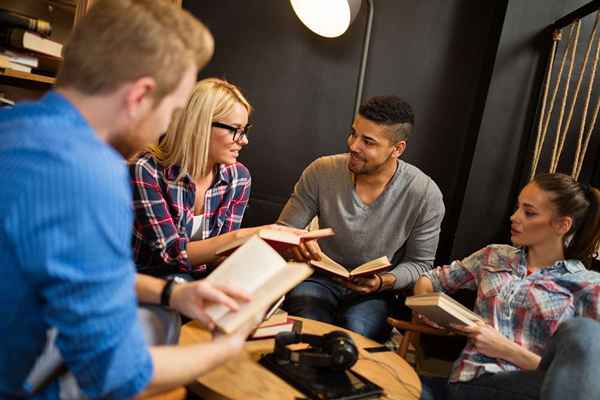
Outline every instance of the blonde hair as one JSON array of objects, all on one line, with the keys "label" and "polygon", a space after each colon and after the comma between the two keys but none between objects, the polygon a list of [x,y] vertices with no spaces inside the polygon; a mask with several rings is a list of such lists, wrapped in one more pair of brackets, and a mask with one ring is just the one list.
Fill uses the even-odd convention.
[{"label": "blonde hair", "polygon": [[175,90],[186,70],[194,65],[199,69],[206,65],[212,56],[214,47],[214,40],[208,29],[189,13],[165,0],[98,0],[76,26],[63,50],[64,60],[57,76],[57,87],[70,87],[89,95],[106,93],[114,90],[123,84],[147,76],[152,77],[157,83],[152,95],[157,101]]},{"label": "blonde hair", "polygon": [[226,81],[215,78],[209,78],[201,81],[196,84],[184,108],[175,115],[165,135],[158,145],[149,146],[149,150],[162,166],[167,167],[174,165],[180,166],[180,170],[176,179],[180,179],[187,174],[191,175],[193,179],[206,175],[208,171],[208,157],[212,128],[212,122],[224,117],[231,113],[236,103],[241,105],[251,114],[252,107],[236,86]]}]

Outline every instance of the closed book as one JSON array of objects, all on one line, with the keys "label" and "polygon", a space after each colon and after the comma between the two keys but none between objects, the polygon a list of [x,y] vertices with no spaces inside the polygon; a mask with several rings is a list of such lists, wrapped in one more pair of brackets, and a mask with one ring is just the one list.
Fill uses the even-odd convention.
[{"label": "closed book", "polygon": [[285,322],[278,324],[265,326],[262,324],[258,327],[250,337],[250,340],[255,339],[253,340],[272,338],[276,336],[279,333],[285,332],[290,333],[292,332],[299,333],[301,332],[302,325],[301,321],[288,318]]},{"label": "closed book", "polygon": [[272,315],[267,318],[265,318],[261,324],[261,326],[265,326],[276,325],[286,322],[288,318],[288,314],[285,310],[277,309]]},{"label": "closed book", "polygon": [[9,64],[8,68],[13,70],[22,72],[31,73],[32,69],[31,67],[15,63],[11,61]]},{"label": "closed book", "polygon": [[[332,228],[327,228],[310,231],[282,226],[275,229],[262,229],[256,234],[262,239],[271,245],[276,251],[280,252],[298,245],[303,242],[331,236],[335,234]],[[227,255],[246,242],[250,237],[246,237],[230,242],[216,251],[216,255]]]},{"label": "closed book", "polygon": [[4,56],[8,57],[11,62],[35,68],[39,67],[39,59],[32,55],[21,52],[18,52],[9,50],[5,50],[1,52]]},{"label": "closed book", "polygon": [[440,291],[434,293],[412,296],[406,299],[405,304],[414,311],[423,315],[440,326],[450,329],[452,329],[451,324],[462,326],[469,325],[474,322],[482,320],[481,317],[458,302]]},{"label": "closed book", "polygon": [[41,19],[34,18],[4,9],[0,9],[0,26],[7,26],[19,28],[35,32],[43,36],[49,36],[52,31],[52,27],[49,22]]},{"label": "closed book", "polygon": [[44,38],[38,35],[19,28],[14,28],[0,27],[0,44],[14,47],[20,49],[24,49],[56,57],[61,57],[62,49],[62,44]]}]

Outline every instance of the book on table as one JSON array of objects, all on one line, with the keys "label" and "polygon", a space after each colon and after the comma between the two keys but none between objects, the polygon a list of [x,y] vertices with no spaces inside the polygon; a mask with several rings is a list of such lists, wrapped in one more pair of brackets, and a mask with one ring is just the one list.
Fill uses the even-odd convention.
[{"label": "book on table", "polygon": [[221,285],[238,287],[249,293],[252,298],[251,302],[241,303],[238,311],[231,311],[226,306],[219,304],[213,304],[206,307],[206,312],[212,319],[220,330],[227,333],[233,332],[256,316],[256,314],[266,310],[286,293],[306,278],[312,273],[312,269],[308,264],[300,263],[286,262],[273,248],[257,235],[253,235],[227,258],[206,278],[209,282]]},{"label": "book on table", "polygon": [[311,260],[310,264],[318,269],[322,272],[330,273],[343,278],[350,279],[356,277],[372,275],[376,273],[388,270],[391,266],[389,259],[385,256],[364,263],[356,267],[350,271],[345,267],[335,261],[325,254],[321,253],[321,261]]},{"label": "book on table", "polygon": [[284,310],[279,308],[283,302],[286,296],[283,296],[275,302],[269,309],[266,313],[261,326],[275,325],[276,324],[283,323],[287,321],[288,313]]},{"label": "book on table", "polygon": [[[276,229],[265,228],[260,230],[257,234],[260,238],[267,242],[273,248],[279,252],[286,250],[294,246],[298,246],[303,242],[331,236],[335,234],[332,228],[327,228],[310,231],[283,226]],[[245,237],[231,242],[218,249],[216,254],[221,256],[231,254],[237,248],[249,240],[250,237]]]},{"label": "book on table", "polygon": [[452,329],[451,324],[462,325],[467,325],[483,319],[478,315],[444,293],[439,292],[417,295],[406,298],[405,304],[416,312],[423,315],[432,321],[445,328]]},{"label": "book on table", "polygon": [[286,333],[300,333],[302,326],[302,321],[291,318],[287,318],[286,321],[277,324],[269,325],[260,324],[258,328],[253,332],[249,339],[263,339],[275,337],[279,333],[285,332]]}]

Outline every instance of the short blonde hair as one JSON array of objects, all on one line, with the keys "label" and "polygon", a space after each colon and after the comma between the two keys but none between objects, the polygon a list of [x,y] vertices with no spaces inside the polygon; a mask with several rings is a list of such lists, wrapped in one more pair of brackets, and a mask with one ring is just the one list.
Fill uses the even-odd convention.
[{"label": "short blonde hair", "polygon": [[187,174],[191,175],[194,180],[208,173],[207,167],[212,128],[212,122],[224,117],[231,113],[236,104],[242,105],[250,114],[253,109],[238,87],[224,80],[213,78],[209,78],[201,81],[196,84],[185,107],[174,116],[166,134],[157,145],[150,146],[149,150],[164,168],[177,164],[181,169],[176,179],[180,179]]},{"label": "short blonde hair", "polygon": [[63,52],[64,60],[57,76],[57,87],[69,87],[88,95],[107,93],[116,89],[123,84],[147,76],[152,77],[158,86],[152,94],[155,99],[159,100],[176,89],[186,70],[192,66],[202,68],[211,59],[214,48],[214,40],[208,29],[190,14],[166,0],[98,0],[76,26],[65,46]]}]

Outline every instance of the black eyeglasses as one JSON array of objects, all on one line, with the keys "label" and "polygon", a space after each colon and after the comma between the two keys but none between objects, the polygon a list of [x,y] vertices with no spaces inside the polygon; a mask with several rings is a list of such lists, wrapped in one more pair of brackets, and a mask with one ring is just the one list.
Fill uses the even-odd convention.
[{"label": "black eyeglasses", "polygon": [[242,140],[247,137],[248,132],[252,125],[253,124],[248,124],[242,128],[238,128],[233,126],[218,122],[213,122],[212,125],[214,127],[221,128],[227,130],[233,134],[233,141],[236,142]]}]

